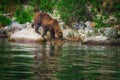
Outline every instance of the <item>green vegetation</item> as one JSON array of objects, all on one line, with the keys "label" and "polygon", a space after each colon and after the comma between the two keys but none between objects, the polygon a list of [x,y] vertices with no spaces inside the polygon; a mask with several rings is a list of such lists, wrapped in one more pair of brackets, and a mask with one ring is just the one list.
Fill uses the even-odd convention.
[{"label": "green vegetation", "polygon": [[28,3],[30,3],[30,5],[34,7],[34,11],[39,11],[40,10],[44,12],[54,13],[53,12],[53,10],[56,4],[57,0],[32,0]]},{"label": "green vegetation", "polygon": [[19,10],[16,10],[15,14],[16,20],[20,23],[22,23],[31,22],[32,18],[32,14],[30,10],[21,9],[17,9]]},{"label": "green vegetation", "polygon": [[11,24],[11,20],[7,18],[4,16],[0,15],[0,26],[4,26],[9,25]]},{"label": "green vegetation", "polygon": [[56,6],[57,6],[57,11],[58,9],[60,16],[61,14],[61,17],[63,20],[64,21],[69,25],[71,25],[72,22],[77,21],[81,21],[79,20],[85,21],[86,19],[86,15],[85,10],[86,6],[85,5],[87,0],[60,0]]},{"label": "green vegetation", "polygon": [[[91,3],[88,5],[91,6],[91,11],[94,16],[94,17],[93,21],[97,23],[96,27],[100,28],[101,27],[109,27],[114,25],[115,24],[119,24],[120,18],[120,12],[119,11],[120,7],[119,3],[120,5],[120,1],[116,0],[117,1],[109,0],[97,0],[99,1],[94,0],[90,0]],[[117,19],[117,22],[111,23],[105,23],[104,20],[105,22],[108,18],[109,19],[110,16],[112,16]],[[99,18],[97,17],[98,13],[100,15]]]},{"label": "green vegetation", "polygon": [[22,6],[22,5],[20,1],[21,0],[0,0],[0,13],[8,13],[15,12],[16,9]]},{"label": "green vegetation", "polygon": [[[119,22],[120,20],[120,2],[119,0],[1,0],[0,3],[0,14],[9,13],[15,13],[15,16],[17,20],[21,23],[25,23],[26,22],[31,21],[32,14],[37,11],[40,11],[48,13],[53,13],[53,10],[55,10],[57,11],[56,15],[57,14],[59,13],[60,17],[67,25],[72,26],[72,25],[74,22],[87,21],[93,21],[97,23],[97,27],[105,27],[109,26],[105,23],[103,21],[107,20],[111,15],[118,19],[116,24],[120,24]],[[25,5],[33,7],[30,9],[26,8],[25,10],[23,7]],[[98,14],[102,15],[98,18]]]},{"label": "green vegetation", "polygon": [[[86,21],[90,20],[88,21],[93,21],[97,23],[97,27],[99,28],[100,27],[107,27],[111,26],[111,24],[107,24],[104,22],[102,22],[106,20],[110,18],[108,17],[111,16],[111,15],[117,18],[117,22],[119,22],[120,18],[120,11],[119,13],[120,7],[120,1],[116,0],[117,1],[109,0],[66,0],[66,1],[64,0],[60,0],[56,6],[57,6],[57,11],[58,9],[60,16],[61,14],[61,19],[66,22],[69,26],[72,25],[72,22]],[[98,16],[98,14],[102,15],[98,18],[97,14]]]}]

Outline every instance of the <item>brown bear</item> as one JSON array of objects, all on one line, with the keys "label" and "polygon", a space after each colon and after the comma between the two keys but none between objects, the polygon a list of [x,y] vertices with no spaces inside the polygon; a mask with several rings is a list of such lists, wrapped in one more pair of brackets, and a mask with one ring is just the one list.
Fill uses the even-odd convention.
[{"label": "brown bear", "polygon": [[61,29],[57,20],[51,18],[50,15],[47,14],[42,12],[37,12],[34,16],[34,23],[31,25],[34,26],[35,30],[35,32],[40,34],[40,32],[38,30],[41,25],[43,29],[43,35],[42,36],[44,37],[46,35],[47,31],[50,31],[51,37],[51,39],[60,38],[64,37],[63,36],[63,34],[62,29]]}]

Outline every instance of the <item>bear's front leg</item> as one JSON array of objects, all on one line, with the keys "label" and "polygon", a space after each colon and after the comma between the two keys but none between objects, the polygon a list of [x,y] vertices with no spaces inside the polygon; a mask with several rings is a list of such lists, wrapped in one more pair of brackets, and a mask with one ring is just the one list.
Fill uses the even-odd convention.
[{"label": "bear's front leg", "polygon": [[55,34],[54,30],[50,30],[51,38],[51,39],[55,39]]},{"label": "bear's front leg", "polygon": [[48,29],[43,28],[43,35],[42,36],[45,40],[45,37],[44,37],[47,33]]},{"label": "bear's front leg", "polygon": [[37,23],[35,26],[35,32],[39,34],[40,34],[39,30],[38,32],[39,26]]}]

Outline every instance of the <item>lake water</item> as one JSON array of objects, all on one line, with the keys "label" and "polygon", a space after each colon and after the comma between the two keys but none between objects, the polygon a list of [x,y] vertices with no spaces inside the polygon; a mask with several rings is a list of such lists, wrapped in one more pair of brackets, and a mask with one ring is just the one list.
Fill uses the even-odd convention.
[{"label": "lake water", "polygon": [[15,43],[11,43],[5,40],[0,40],[0,80],[120,80],[120,46],[90,46],[82,45],[79,43],[73,43],[69,42],[65,43],[62,45],[39,44],[27,44]]}]

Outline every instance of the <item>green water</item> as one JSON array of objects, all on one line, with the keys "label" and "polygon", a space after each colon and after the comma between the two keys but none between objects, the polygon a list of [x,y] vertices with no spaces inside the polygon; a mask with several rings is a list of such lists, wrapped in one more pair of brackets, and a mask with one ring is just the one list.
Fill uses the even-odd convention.
[{"label": "green water", "polygon": [[0,40],[0,80],[120,80],[120,46],[88,46],[82,45],[79,43],[69,43],[69,42],[62,45],[38,44],[29,44],[11,43],[9,42],[4,40]]}]

